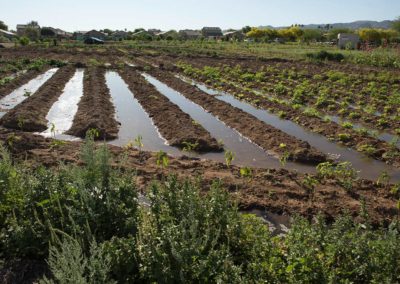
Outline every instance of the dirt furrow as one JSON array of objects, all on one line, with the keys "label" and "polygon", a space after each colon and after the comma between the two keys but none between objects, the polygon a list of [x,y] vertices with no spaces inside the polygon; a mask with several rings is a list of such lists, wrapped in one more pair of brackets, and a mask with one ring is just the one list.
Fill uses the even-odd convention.
[{"label": "dirt furrow", "polygon": [[188,147],[187,142],[196,145],[194,150],[198,152],[219,152],[223,150],[222,146],[212,137],[208,131],[198,124],[186,113],[159,92],[137,72],[130,68],[126,68],[119,73],[128,85],[134,96],[139,102],[152,119],[163,137],[168,141],[171,146],[175,146],[181,148]]},{"label": "dirt furrow", "polygon": [[[364,136],[352,128],[347,128],[333,121],[325,120],[315,116],[306,114],[301,110],[266,99],[260,99],[260,96],[249,91],[230,85],[224,85],[223,90],[233,95],[238,99],[252,101],[257,100],[257,107],[263,109],[271,111],[277,114],[280,113],[284,113],[286,119],[293,121],[312,132],[318,133],[323,135],[329,139],[351,148],[365,154],[374,159],[379,160],[396,167],[400,167],[400,150],[389,143],[370,136]],[[195,78],[205,84],[207,84],[207,80],[204,78]]]},{"label": "dirt furrow", "polygon": [[176,90],[186,97],[210,112],[229,126],[235,129],[261,147],[266,150],[275,152],[281,155],[289,154],[288,158],[291,160],[304,163],[315,164],[326,161],[327,157],[323,153],[312,147],[307,142],[302,141],[275,128],[261,121],[255,117],[239,109],[206,94],[197,88],[189,84],[183,82],[168,72],[155,69],[152,69],[149,73]]},{"label": "dirt furrow", "polygon": [[107,140],[115,139],[118,134],[118,129],[119,125],[115,118],[115,108],[111,100],[110,92],[106,84],[105,77],[105,69],[101,67],[90,67],[85,71],[84,80],[84,93],[78,105],[78,110],[74,118],[72,126],[66,133],[78,137],[84,138],[88,129],[96,129],[99,135],[96,138],[100,140],[106,139]]},{"label": "dirt furrow", "polygon": [[75,70],[73,67],[62,67],[54,75],[33,94],[16,107],[5,114],[1,121],[2,125],[8,128],[17,129],[21,129],[32,132],[37,131],[43,131],[48,129],[46,116],[52,105],[57,101],[58,97],[62,94],[65,84],[71,79],[74,74]]}]

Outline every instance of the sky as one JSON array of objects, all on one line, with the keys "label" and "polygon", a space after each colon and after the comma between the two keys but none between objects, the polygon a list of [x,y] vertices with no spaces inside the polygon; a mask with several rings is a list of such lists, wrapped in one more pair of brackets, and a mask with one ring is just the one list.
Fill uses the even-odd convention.
[{"label": "sky", "polygon": [[199,29],[205,26],[218,26],[224,29],[231,28],[240,28],[247,25],[252,26],[288,26],[292,24],[320,24],[325,23],[348,22],[359,20],[392,20],[400,16],[400,0],[0,0],[0,20],[4,21],[11,29],[15,29],[17,24],[23,24],[33,20],[38,21],[40,26],[50,26],[63,29],[67,31],[101,29],[108,28],[114,30],[133,30],[137,28],[158,28],[162,30],[191,28],[192,29]]}]

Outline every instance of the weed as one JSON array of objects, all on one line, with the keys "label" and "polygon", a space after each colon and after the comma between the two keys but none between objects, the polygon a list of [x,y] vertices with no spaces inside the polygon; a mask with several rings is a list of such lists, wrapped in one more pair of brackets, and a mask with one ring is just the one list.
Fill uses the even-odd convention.
[{"label": "weed", "polygon": [[227,166],[230,167],[230,166],[232,162],[235,158],[236,154],[233,152],[229,150],[225,150],[224,154],[225,160]]}]

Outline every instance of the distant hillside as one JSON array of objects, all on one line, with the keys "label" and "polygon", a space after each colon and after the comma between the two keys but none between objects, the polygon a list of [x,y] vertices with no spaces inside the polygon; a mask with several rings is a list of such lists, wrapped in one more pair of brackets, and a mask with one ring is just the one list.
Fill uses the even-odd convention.
[{"label": "distant hillside", "polygon": [[[370,28],[377,28],[386,29],[390,28],[393,22],[393,21],[388,20],[382,21],[370,21],[364,20],[366,21],[356,21],[348,23],[337,23],[329,24],[329,26],[333,27],[334,28],[347,28],[351,29]],[[323,28],[327,26],[328,24],[309,24],[307,25],[302,25],[302,28],[309,29],[314,29],[322,27]],[[260,26],[262,27],[260,28],[273,28],[277,29],[286,28],[284,27]]]}]

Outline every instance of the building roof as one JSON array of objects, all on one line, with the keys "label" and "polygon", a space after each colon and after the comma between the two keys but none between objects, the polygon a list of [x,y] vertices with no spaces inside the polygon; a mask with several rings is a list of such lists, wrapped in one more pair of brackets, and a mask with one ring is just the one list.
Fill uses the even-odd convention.
[{"label": "building roof", "polygon": [[179,32],[180,34],[184,34],[188,36],[201,36],[201,32],[196,30],[180,30]]},{"label": "building roof", "polygon": [[234,30],[236,31],[232,31],[224,32],[223,35],[226,36],[227,36],[235,34],[243,34],[242,31],[238,30]]},{"label": "building roof", "polygon": [[13,33],[5,30],[0,29],[0,33],[3,34],[5,34],[11,36],[15,36],[17,35]]},{"label": "building roof", "polygon": [[31,28],[40,28],[40,27],[39,25],[35,25],[21,24],[17,24],[17,29],[22,29],[30,27]]},{"label": "building roof", "polygon": [[218,27],[203,27],[202,32],[204,35],[209,36],[222,36],[222,30]]}]

